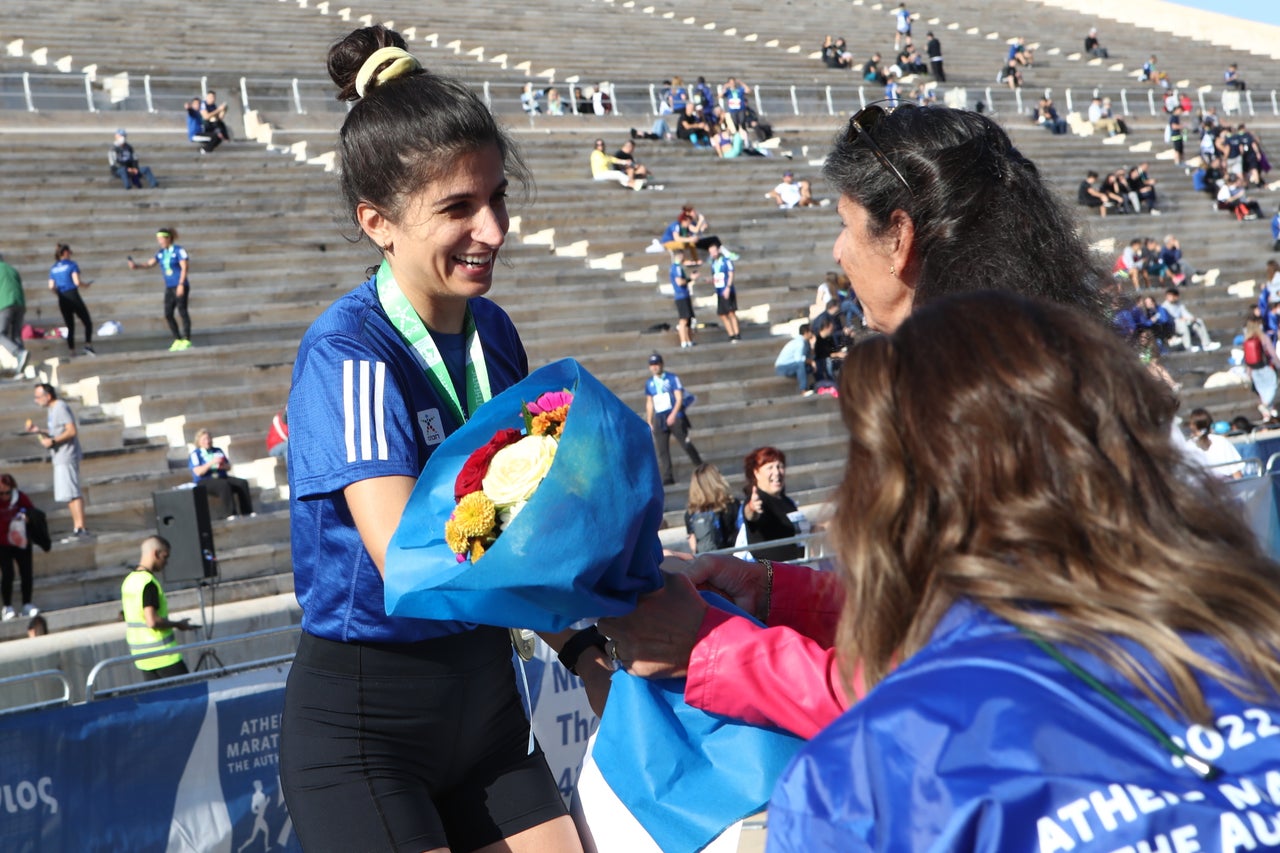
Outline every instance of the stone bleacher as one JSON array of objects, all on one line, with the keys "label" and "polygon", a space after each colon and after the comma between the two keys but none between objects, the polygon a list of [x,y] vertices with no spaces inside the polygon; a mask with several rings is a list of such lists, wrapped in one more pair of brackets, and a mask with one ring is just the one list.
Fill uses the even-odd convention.
[{"label": "stone bleacher", "polygon": [[[281,152],[304,140],[311,158],[328,150],[342,115],[339,105],[302,116],[267,108],[254,118],[273,125],[273,145],[239,140],[203,157],[186,140],[180,112],[6,113],[0,123],[3,208],[15,212],[0,249],[25,277],[29,323],[50,328],[62,322],[44,283],[55,242],[69,242],[91,286],[84,295],[95,322],[118,321],[123,333],[95,340],[100,357],[67,359],[60,339],[34,341],[29,380],[0,386],[15,433],[26,417],[42,418],[29,399],[36,374],[56,383],[82,420],[90,542],[56,546],[36,559],[36,597],[56,632],[117,619],[119,580],[135,561],[137,543],[152,527],[151,492],[187,482],[186,454],[196,429],[207,426],[255,488],[259,517],[216,522],[220,607],[292,590],[284,464],[266,456],[262,439],[272,415],[285,401],[297,342],[312,319],[377,261],[368,245],[351,243],[331,173]],[[663,192],[628,193],[590,181],[585,160],[595,134],[618,147],[631,126],[648,127],[652,116],[570,117],[526,126],[514,97],[495,100],[495,110],[510,120],[537,182],[534,204],[519,208],[492,294],[520,326],[533,366],[573,355],[639,412],[648,354],[656,349],[696,395],[694,442],[738,486],[744,452],[771,443],[789,453],[789,492],[804,505],[826,500],[843,469],[842,427],[831,399],[801,399],[771,366],[785,334],[805,315],[839,227],[832,207],[779,212],[762,195],[790,167],[823,194],[818,165],[842,119],[772,113],[784,157],[723,161],[675,143],[641,142],[638,154],[668,188]],[[731,74],[772,87],[834,83],[856,87],[853,75],[827,70],[812,54],[826,32],[845,35],[858,56],[892,48],[890,4],[706,0],[690,11],[671,2],[632,4],[592,0],[438,6],[385,0],[370,19],[415,29],[416,49],[429,64],[514,93],[528,73],[646,85],[676,73],[718,81]],[[235,106],[237,78],[321,78],[327,44],[359,23],[296,1],[219,0],[194,7],[163,0],[131,3],[131,27],[100,2],[69,0],[58,7],[22,0],[0,26],[0,44],[23,39],[24,55],[0,57],[0,72],[27,68],[33,46],[115,73],[171,79],[204,75]],[[999,114],[1020,147],[1071,199],[1083,172],[1148,159],[1160,184],[1162,217],[1089,218],[1081,223],[1095,242],[1177,233],[1194,267],[1219,270],[1215,286],[1187,286],[1184,300],[1208,322],[1215,338],[1229,344],[1250,301],[1243,283],[1259,275],[1266,252],[1265,222],[1241,224],[1214,210],[1162,153],[1161,120],[1138,115],[1126,141],[1051,135],[1002,106]],[[1073,57],[1091,18],[1008,0],[930,3],[915,32],[933,28],[944,42],[949,82],[970,88],[970,103],[990,82],[1012,35],[1040,43],[1039,64],[1027,72],[1027,91],[1136,88],[1128,74],[1154,51],[1173,75],[1215,85],[1226,62],[1237,58],[1250,82],[1264,86],[1274,70],[1209,45],[1113,23],[1099,24],[1113,59],[1095,64]],[[647,332],[676,318],[664,284],[667,258],[644,250],[686,201],[695,202],[724,242],[737,251],[743,342],[731,346],[717,328],[701,330],[695,350],[679,350],[673,331]],[[157,270],[128,271],[123,258],[150,256],[157,226],[175,226],[191,256],[193,350],[170,355]],[[1184,384],[1184,407],[1205,405],[1219,417],[1256,414],[1247,387],[1200,387],[1224,366],[1224,351],[1171,356],[1166,363]],[[49,467],[29,437],[0,439],[3,465],[50,515],[55,535],[70,527],[66,511],[52,503]],[[106,152],[120,125],[163,188],[125,193],[107,171]],[[668,488],[665,541],[681,544],[688,461],[676,450],[677,485]],[[705,285],[695,301],[700,319],[714,324],[714,299]],[[194,591],[176,589],[175,609],[194,605]],[[23,634],[17,620],[0,625],[0,640]],[[1265,139],[1276,122],[1258,119]]]}]

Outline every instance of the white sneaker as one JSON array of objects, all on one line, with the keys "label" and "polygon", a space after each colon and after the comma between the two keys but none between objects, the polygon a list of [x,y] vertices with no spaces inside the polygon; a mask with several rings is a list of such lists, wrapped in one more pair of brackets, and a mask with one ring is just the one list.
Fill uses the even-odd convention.
[{"label": "white sneaker", "polygon": [[14,619],[16,615],[14,608],[11,606],[5,606],[2,613],[0,613],[0,620],[6,621],[10,621]]},{"label": "white sneaker", "polygon": [[1203,348],[1204,351],[1215,351],[1221,347],[1221,342],[1210,342],[1205,344]]},{"label": "white sneaker", "polygon": [[21,613],[25,617],[33,617],[39,614],[39,608],[32,603],[28,603],[23,605]]}]

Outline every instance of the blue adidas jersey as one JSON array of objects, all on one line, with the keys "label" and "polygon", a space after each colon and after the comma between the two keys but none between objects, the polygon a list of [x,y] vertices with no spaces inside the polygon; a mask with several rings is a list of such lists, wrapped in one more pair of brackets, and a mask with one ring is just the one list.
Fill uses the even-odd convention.
[{"label": "blue adidas jersey", "polygon": [[74,260],[59,260],[51,267],[49,275],[53,281],[58,292],[68,292],[78,289],[73,279],[73,273],[79,273],[80,269]]},{"label": "blue adidas jersey", "polygon": [[673,289],[673,297],[677,300],[690,298],[689,279],[683,265],[679,263],[672,263],[670,267],[669,274],[670,281]]},{"label": "blue adidas jersey", "polygon": [[[383,581],[359,537],[341,491],[347,486],[365,479],[387,476],[418,477],[435,447],[459,426],[427,377],[425,365],[394,328],[379,303],[373,278],[337,301],[315,321],[302,340],[295,365],[289,401],[290,440],[288,445],[292,544],[296,594],[303,611],[302,629],[334,641],[411,642],[470,629],[467,624],[389,617],[385,611]],[[469,301],[483,349],[494,396],[528,375],[525,350],[509,317],[493,302],[480,298]]]},{"label": "blue adidas jersey", "polygon": [[154,256],[161,269],[166,288],[176,288],[181,282],[181,274],[180,261],[189,261],[188,253],[180,245],[174,244],[169,247],[157,251]]},{"label": "blue adidas jersey", "polygon": [[[1064,653],[1143,712],[1173,739],[1220,770],[1221,777],[1206,782],[1160,747],[1152,735],[1006,623],[972,604],[960,603],[945,616],[930,643],[804,748],[779,782],[769,808],[769,853],[888,851],[1037,851],[1041,853],[1112,853],[1280,850],[1280,698],[1251,704],[1202,679],[1207,701],[1216,714],[1216,730],[1173,720],[1098,659],[1061,645]],[[1217,644],[1197,635],[1187,640],[1198,652],[1238,673],[1239,669]],[[1148,667],[1151,656],[1133,646],[1125,646]]]},{"label": "blue adidas jersey", "polygon": [[727,298],[733,293],[733,287],[730,281],[730,277],[734,270],[734,264],[727,256],[722,254],[712,259],[711,264],[712,278],[715,289],[721,297]]}]

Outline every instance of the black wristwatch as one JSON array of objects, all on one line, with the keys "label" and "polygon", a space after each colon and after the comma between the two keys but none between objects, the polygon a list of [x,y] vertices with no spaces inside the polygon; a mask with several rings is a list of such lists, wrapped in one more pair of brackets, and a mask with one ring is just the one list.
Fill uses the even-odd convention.
[{"label": "black wristwatch", "polygon": [[582,653],[591,647],[595,647],[604,652],[606,647],[606,638],[598,631],[597,626],[593,625],[574,634],[564,645],[558,654],[558,658],[562,665],[572,673],[577,676],[576,666]]}]

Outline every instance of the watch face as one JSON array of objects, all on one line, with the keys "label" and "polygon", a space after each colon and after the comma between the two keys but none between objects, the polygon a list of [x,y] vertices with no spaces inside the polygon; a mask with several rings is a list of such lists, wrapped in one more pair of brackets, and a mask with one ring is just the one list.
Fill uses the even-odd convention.
[{"label": "watch face", "polygon": [[509,628],[512,645],[523,660],[528,661],[534,657],[537,636],[535,632],[525,629]]}]

